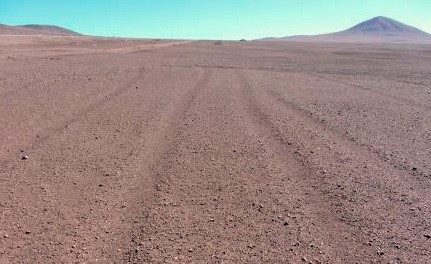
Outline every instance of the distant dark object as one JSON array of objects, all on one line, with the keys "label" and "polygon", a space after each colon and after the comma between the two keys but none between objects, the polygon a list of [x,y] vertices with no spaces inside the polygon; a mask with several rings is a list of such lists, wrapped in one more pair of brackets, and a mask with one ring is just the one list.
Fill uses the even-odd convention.
[{"label": "distant dark object", "polygon": [[431,35],[421,30],[416,28],[386,17],[379,16],[361,23],[346,30],[334,33],[315,35],[304,35],[276,38],[271,38],[261,39],[264,41],[285,41],[308,42],[353,42],[355,43],[360,42],[364,43],[368,42],[373,43],[431,43]]},{"label": "distant dark object", "polygon": [[248,40],[244,39],[241,39],[240,42],[246,42]]},{"label": "distant dark object", "polygon": [[78,33],[65,28],[49,25],[30,25],[12,26],[4,25],[0,24],[0,35],[45,35],[68,36],[82,36]]},{"label": "distant dark object", "polygon": [[222,41],[216,41],[215,40],[214,45],[222,45],[223,44]]},{"label": "distant dark object", "polygon": [[156,42],[160,42],[162,40],[158,39],[155,39]]}]

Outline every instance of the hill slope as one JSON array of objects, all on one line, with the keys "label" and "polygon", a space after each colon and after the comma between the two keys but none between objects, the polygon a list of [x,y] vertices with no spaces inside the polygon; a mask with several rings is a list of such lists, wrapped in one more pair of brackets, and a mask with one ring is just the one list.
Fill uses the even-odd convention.
[{"label": "hill slope", "polygon": [[49,25],[32,25],[12,26],[4,25],[0,24],[0,35],[48,35],[71,36],[77,36],[82,35],[78,33],[61,27]]},{"label": "hill slope", "polygon": [[416,28],[386,17],[379,16],[363,22],[348,29],[340,32],[319,35],[299,36],[294,36],[278,38],[267,38],[261,40],[268,41],[298,41],[321,42],[375,42],[414,43],[431,42],[431,35]]}]

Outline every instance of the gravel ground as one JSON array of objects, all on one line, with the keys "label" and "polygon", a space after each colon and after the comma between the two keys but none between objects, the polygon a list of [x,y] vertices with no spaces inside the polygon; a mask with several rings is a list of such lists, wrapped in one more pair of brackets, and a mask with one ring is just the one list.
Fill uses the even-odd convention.
[{"label": "gravel ground", "polygon": [[431,46],[275,43],[238,43],[133,41],[76,39],[66,41],[34,38],[24,41],[8,37],[0,46],[0,263],[329,263],[431,263]]}]

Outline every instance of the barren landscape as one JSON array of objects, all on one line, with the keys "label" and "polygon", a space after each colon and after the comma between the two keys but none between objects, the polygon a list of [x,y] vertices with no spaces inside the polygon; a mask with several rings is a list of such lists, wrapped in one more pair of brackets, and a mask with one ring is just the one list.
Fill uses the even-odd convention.
[{"label": "barren landscape", "polygon": [[1,36],[0,42],[0,263],[353,263],[431,263],[431,45],[305,43],[144,41],[72,36]]}]

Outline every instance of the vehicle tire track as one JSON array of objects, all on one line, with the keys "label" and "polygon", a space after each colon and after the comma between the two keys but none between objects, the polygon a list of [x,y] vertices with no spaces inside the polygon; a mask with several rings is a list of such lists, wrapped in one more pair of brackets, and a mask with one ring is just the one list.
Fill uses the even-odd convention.
[{"label": "vehicle tire track", "polygon": [[[258,133],[267,136],[266,142],[268,151],[273,151],[273,158],[280,161],[281,164],[288,164],[295,160],[296,166],[301,168],[298,175],[290,175],[291,182],[289,182],[288,192],[296,195],[301,204],[296,205],[309,214],[303,216],[297,224],[297,228],[303,232],[298,233],[299,240],[301,245],[308,245],[318,242],[323,243],[318,246],[325,254],[320,256],[305,246],[301,250],[309,260],[310,256],[318,261],[327,260],[323,263],[351,263],[354,259],[349,249],[342,246],[348,243],[355,246],[356,250],[355,254],[366,256],[369,263],[378,263],[378,258],[373,256],[371,249],[363,245],[367,238],[360,228],[349,225],[347,222],[342,220],[342,216],[338,215],[331,201],[332,194],[329,187],[321,184],[321,175],[317,169],[313,167],[309,161],[301,156],[293,142],[286,138],[284,132],[279,129],[277,125],[273,123],[272,118],[260,109],[259,96],[255,94],[251,85],[242,71],[236,71],[239,85],[239,104],[243,106],[244,110],[253,130],[259,131]],[[306,233],[302,230],[315,231]]]},{"label": "vehicle tire track", "polygon": [[[45,129],[37,135],[39,136],[27,145],[22,146],[21,149],[25,151],[25,153],[30,153],[48,141],[52,137],[57,134],[61,133],[67,130],[69,126],[70,126],[82,120],[87,116],[108,104],[114,99],[119,97],[123,94],[135,88],[136,82],[140,81],[148,77],[146,74],[146,69],[144,65],[138,69],[136,76],[119,87],[111,92],[103,95],[102,96],[104,97],[89,104],[79,111],[74,113],[67,119],[63,121]],[[0,160],[3,170],[0,171],[2,173],[6,172],[14,168],[10,166],[16,161],[12,160],[13,161]]]},{"label": "vehicle tire track", "polygon": [[[327,81],[331,83],[340,84],[346,87],[349,87],[355,89],[360,89],[360,90],[370,94],[371,95],[376,95],[380,97],[385,100],[390,100],[396,103],[406,104],[411,106],[424,108],[426,106],[418,102],[416,102],[404,97],[392,95],[387,93],[381,92],[374,89],[369,88],[359,84],[354,84],[344,81],[335,80],[330,77],[324,76],[320,74],[316,73],[309,73],[310,75],[323,80]],[[374,86],[369,86],[373,88],[379,88]]]},{"label": "vehicle tire track", "polygon": [[[259,94],[253,95],[256,99],[259,95],[267,101],[268,105],[255,103],[254,111],[265,121],[266,126],[270,127],[275,139],[284,144],[291,146],[297,160],[303,164],[310,172],[313,184],[320,190],[321,196],[330,206],[337,221],[347,224],[347,230],[351,230],[353,240],[365,245],[369,244],[375,251],[360,255],[373,259],[372,263],[381,263],[383,259],[387,260],[406,259],[410,258],[398,254],[400,247],[409,248],[404,254],[414,256],[417,251],[426,252],[425,246],[420,242],[420,237],[415,240],[414,249],[406,243],[402,245],[394,245],[393,241],[403,241],[405,236],[415,237],[414,232],[406,235],[406,229],[413,230],[422,226],[426,222],[430,212],[426,204],[431,202],[428,194],[429,184],[412,177],[407,173],[381,161],[377,157],[327,128],[318,121],[310,117],[298,106],[287,104],[274,96],[274,92],[264,90]],[[413,213],[411,206],[419,208],[420,213]],[[381,259],[372,256],[378,255],[380,251],[385,251]],[[245,87],[250,86],[243,75],[242,80]],[[382,206],[387,209],[383,213],[380,209]],[[426,256],[421,259],[425,263]],[[245,94],[251,93],[249,89]],[[399,218],[400,213],[404,218]],[[344,244],[339,244],[342,249]]]},{"label": "vehicle tire track", "polygon": [[[197,82],[185,95],[175,107],[168,113],[166,117],[159,121],[161,128],[161,132],[157,134],[152,138],[145,140],[152,143],[145,147],[150,150],[145,157],[135,157],[131,163],[142,163],[142,159],[146,161],[146,167],[142,168],[138,171],[133,171],[137,166],[129,165],[130,170],[123,173],[135,175],[149,175],[149,177],[136,177],[133,189],[128,191],[125,195],[127,203],[132,205],[127,211],[126,217],[129,231],[126,238],[127,243],[125,245],[122,260],[128,263],[141,263],[138,257],[138,250],[141,245],[142,237],[145,233],[149,213],[156,203],[157,192],[163,180],[158,173],[159,164],[166,154],[170,145],[174,144],[175,136],[178,132],[179,127],[181,127],[185,114],[191,106],[198,95],[207,85],[212,74],[211,70],[204,70],[201,76],[197,77]],[[150,190],[147,188],[143,189],[142,186],[151,186]],[[150,184],[146,181],[150,179]]]},{"label": "vehicle tire track", "polygon": [[299,115],[313,123],[317,126],[322,130],[324,130],[339,141],[343,142],[349,146],[349,148],[353,150],[357,153],[361,153],[361,155],[366,156],[370,155],[384,163],[387,163],[391,165],[391,167],[395,168],[405,173],[407,173],[421,181],[423,177],[427,177],[427,173],[420,168],[413,168],[401,162],[395,162],[400,159],[388,159],[380,150],[375,148],[371,145],[364,143],[357,142],[355,138],[351,137],[350,138],[348,134],[344,134],[328,125],[323,121],[317,118],[310,112],[298,105],[282,96],[278,93],[272,90],[268,90],[267,93],[274,98],[275,101],[294,111]]}]

